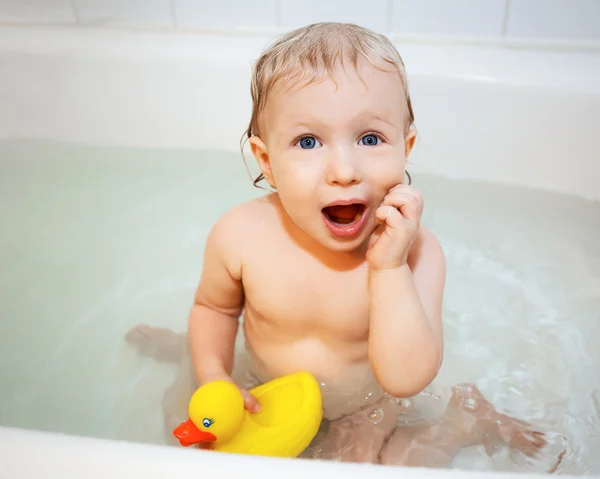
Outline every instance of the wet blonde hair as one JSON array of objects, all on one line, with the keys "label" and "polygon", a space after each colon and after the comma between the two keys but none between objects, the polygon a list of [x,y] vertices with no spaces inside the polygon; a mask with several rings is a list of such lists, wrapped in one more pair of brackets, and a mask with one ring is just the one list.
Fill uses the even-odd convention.
[{"label": "wet blonde hair", "polygon": [[[253,66],[251,84],[252,112],[249,125],[241,140],[242,154],[245,141],[252,136],[260,136],[260,116],[265,108],[270,94],[276,86],[283,84],[292,85],[300,83],[305,85],[328,78],[335,82],[336,69],[348,62],[356,70],[358,66],[358,61],[362,58],[381,71],[397,71],[400,76],[406,97],[407,107],[406,132],[414,125],[414,115],[408,88],[404,64],[399,53],[387,37],[362,27],[352,24],[327,22],[309,25],[289,32],[278,39],[263,52]],[[261,173],[254,181],[255,186],[265,177]]]}]

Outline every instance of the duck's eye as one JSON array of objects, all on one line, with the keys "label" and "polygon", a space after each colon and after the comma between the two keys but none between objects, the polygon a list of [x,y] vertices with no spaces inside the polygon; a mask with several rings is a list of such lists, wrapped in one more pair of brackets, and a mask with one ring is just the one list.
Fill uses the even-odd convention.
[{"label": "duck's eye", "polygon": [[203,420],[203,426],[207,428],[211,426],[214,422],[213,420],[206,418],[204,419]]}]

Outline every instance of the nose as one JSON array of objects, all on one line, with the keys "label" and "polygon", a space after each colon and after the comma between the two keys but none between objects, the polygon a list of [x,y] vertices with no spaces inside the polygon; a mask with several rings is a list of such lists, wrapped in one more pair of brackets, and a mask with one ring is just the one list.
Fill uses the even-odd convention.
[{"label": "nose", "polygon": [[344,149],[340,148],[330,152],[327,159],[327,163],[326,180],[329,185],[344,186],[348,186],[360,183],[362,178],[359,166],[351,153]]}]

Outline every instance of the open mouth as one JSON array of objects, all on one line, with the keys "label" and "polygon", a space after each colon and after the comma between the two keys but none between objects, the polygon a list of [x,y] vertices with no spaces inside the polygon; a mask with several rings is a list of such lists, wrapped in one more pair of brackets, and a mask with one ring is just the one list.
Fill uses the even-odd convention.
[{"label": "open mouth", "polygon": [[322,209],[324,214],[331,222],[342,225],[347,225],[359,220],[362,216],[366,208],[364,204],[353,203],[355,204],[330,206]]},{"label": "open mouth", "polygon": [[334,205],[326,207],[322,209],[323,218],[326,225],[332,234],[339,237],[353,237],[360,233],[365,225],[367,216],[366,213],[367,208],[365,204],[359,203],[353,203],[344,205]]}]

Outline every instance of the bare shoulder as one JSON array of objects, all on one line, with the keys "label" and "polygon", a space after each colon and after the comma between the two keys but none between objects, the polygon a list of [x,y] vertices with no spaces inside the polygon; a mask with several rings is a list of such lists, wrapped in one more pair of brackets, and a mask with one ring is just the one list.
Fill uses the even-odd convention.
[{"label": "bare shoulder", "polygon": [[223,258],[230,267],[235,270],[237,265],[242,263],[245,252],[260,238],[270,231],[277,222],[277,207],[273,195],[267,195],[240,204],[225,212],[214,224],[207,239],[206,246],[206,254],[215,254]]},{"label": "bare shoulder", "polygon": [[412,271],[421,267],[425,266],[429,269],[433,268],[445,274],[445,257],[443,249],[437,237],[431,231],[426,228],[422,227],[419,231],[418,235],[414,242],[409,254],[408,263]]},{"label": "bare shoulder", "polygon": [[242,240],[246,241],[259,232],[264,230],[264,228],[269,226],[276,216],[276,202],[271,194],[242,203],[232,208],[223,214],[218,220],[213,227],[213,231],[227,236],[234,240]]}]

